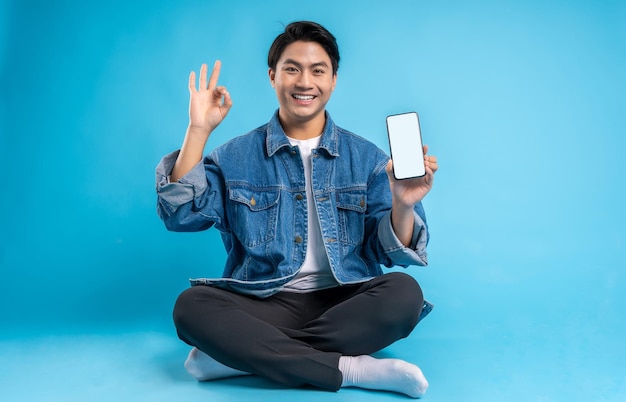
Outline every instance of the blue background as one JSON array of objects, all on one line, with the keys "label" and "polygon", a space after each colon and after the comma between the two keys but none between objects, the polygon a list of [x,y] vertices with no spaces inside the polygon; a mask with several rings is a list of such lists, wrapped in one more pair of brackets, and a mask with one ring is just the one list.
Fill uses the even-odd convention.
[{"label": "blue background", "polygon": [[[217,231],[190,234],[168,233],[155,213],[154,169],[162,155],[180,147],[187,123],[187,74],[218,58],[223,62],[220,83],[228,87],[235,107],[209,141],[208,149],[266,122],[278,105],[267,77],[266,53],[274,37],[292,20],[307,19],[322,23],[337,37],[342,55],[337,86],[328,108],[336,123],[386,148],[385,115],[411,110],[419,111],[424,139],[441,163],[434,188],[425,203],[432,234],[429,268],[410,268],[437,309],[413,336],[419,339],[390,350],[399,358],[414,350],[414,361],[431,371],[431,400],[515,400],[586,400],[620,400],[625,397],[626,256],[624,175],[626,171],[626,3],[622,1],[563,0],[397,1],[375,2],[351,1],[127,1],[0,1],[0,189],[0,355],[10,358],[38,350],[39,338],[77,344],[64,336],[111,336],[153,330],[165,345],[176,341],[170,321],[171,305],[190,277],[219,275],[225,258]],[[28,377],[5,373],[17,389]]]}]

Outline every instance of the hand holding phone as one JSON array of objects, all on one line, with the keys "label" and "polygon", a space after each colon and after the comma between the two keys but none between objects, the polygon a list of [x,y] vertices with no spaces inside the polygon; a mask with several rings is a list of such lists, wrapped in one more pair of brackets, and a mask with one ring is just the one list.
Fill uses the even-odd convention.
[{"label": "hand holding phone", "polygon": [[399,180],[425,176],[426,172],[424,162],[424,154],[418,114],[415,112],[397,114],[388,116],[386,120],[391,156],[393,163],[393,173],[395,178]]}]

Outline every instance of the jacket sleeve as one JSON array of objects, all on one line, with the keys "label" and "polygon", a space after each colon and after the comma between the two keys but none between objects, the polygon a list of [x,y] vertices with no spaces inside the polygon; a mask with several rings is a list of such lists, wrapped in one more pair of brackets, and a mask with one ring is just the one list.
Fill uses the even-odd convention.
[{"label": "jacket sleeve", "polygon": [[391,222],[391,213],[387,212],[383,217],[379,223],[378,230],[378,235],[381,245],[387,255],[395,265],[405,266],[414,265],[426,266],[428,264],[426,248],[429,236],[427,227],[425,221],[419,213],[418,209],[424,210],[419,203],[414,214],[414,223],[413,236],[409,247],[405,247],[397,237],[393,230]]},{"label": "jacket sleeve", "polygon": [[175,151],[163,157],[156,169],[157,212],[169,231],[189,232],[205,230],[213,226],[223,229],[224,203],[224,188],[223,179],[220,170],[210,157],[206,157],[177,182],[170,182],[169,177],[180,151]]},{"label": "jacket sleeve", "polygon": [[378,261],[388,267],[397,265],[405,267],[411,265],[426,266],[428,262],[426,248],[429,240],[429,236],[425,213],[421,202],[416,205],[414,211],[414,227],[411,243],[408,248],[402,244],[394,232],[391,221],[391,193],[388,178],[385,170],[386,162],[380,164],[374,172],[372,181],[368,187],[368,212],[366,218],[366,231],[364,241],[364,248],[374,253]]}]

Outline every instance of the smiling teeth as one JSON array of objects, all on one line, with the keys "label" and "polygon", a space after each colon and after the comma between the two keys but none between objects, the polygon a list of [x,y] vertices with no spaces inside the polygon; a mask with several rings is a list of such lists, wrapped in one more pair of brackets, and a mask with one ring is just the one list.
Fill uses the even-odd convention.
[{"label": "smiling teeth", "polygon": [[315,97],[311,95],[293,95],[293,97],[299,100],[303,100],[306,101],[311,100]]}]

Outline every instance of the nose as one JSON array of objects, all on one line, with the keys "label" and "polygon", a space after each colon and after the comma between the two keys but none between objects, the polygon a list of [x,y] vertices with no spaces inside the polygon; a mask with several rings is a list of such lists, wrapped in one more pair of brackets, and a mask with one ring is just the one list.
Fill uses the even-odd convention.
[{"label": "nose", "polygon": [[311,77],[309,72],[305,70],[300,75],[297,83],[298,85],[299,86],[303,88],[308,88],[307,89],[311,87]]}]

